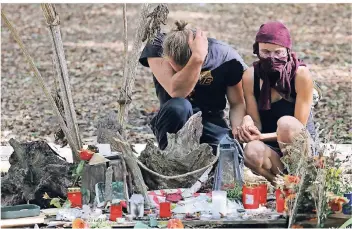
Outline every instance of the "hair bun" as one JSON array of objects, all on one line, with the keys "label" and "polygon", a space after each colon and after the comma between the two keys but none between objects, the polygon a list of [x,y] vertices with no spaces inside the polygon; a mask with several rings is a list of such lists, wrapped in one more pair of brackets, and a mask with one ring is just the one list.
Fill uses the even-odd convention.
[{"label": "hair bun", "polygon": [[173,30],[178,31],[184,31],[186,26],[187,26],[188,23],[184,21],[177,21],[175,22],[176,28]]}]

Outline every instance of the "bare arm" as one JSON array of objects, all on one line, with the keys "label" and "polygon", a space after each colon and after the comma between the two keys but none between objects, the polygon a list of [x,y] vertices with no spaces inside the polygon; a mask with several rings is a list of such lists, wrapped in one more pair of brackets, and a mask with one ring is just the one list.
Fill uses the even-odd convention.
[{"label": "bare arm", "polygon": [[[242,132],[240,135],[243,141],[248,142],[254,139],[257,139],[263,141],[276,141],[277,137],[276,133],[263,133],[265,134],[260,133],[262,126],[259,113],[258,108],[257,102],[254,95],[254,70],[252,66],[244,73],[243,78],[243,86],[246,104],[246,115],[243,120],[242,127]],[[257,135],[257,137],[250,137],[251,133]],[[253,126],[253,125],[257,127],[257,131]]]},{"label": "bare arm", "polygon": [[299,67],[295,80],[295,86],[297,95],[296,98],[296,102],[295,106],[294,117],[297,119],[305,126],[307,123],[311,108],[313,100],[313,81],[310,72],[307,67]]},{"label": "bare arm", "polygon": [[180,70],[176,74],[169,61],[159,57],[157,58],[148,58],[148,63],[153,73],[158,81],[171,97],[182,97],[184,98],[188,96],[194,88],[199,78],[199,76],[203,63],[208,51],[208,41],[206,37],[201,30],[197,30],[194,40],[193,38],[193,34],[191,31],[189,34],[189,38],[188,43],[192,52],[191,58],[185,66]]},{"label": "bare arm", "polygon": [[185,98],[189,95],[195,86],[199,78],[199,76],[203,62],[203,61],[198,59],[192,55],[189,61],[184,68],[180,71],[176,73],[171,66],[168,61],[163,58],[157,57],[159,58],[148,58],[148,63],[153,73],[158,81],[171,97],[181,97]]},{"label": "bare arm", "polygon": [[236,128],[240,125],[242,121],[246,111],[245,103],[243,95],[242,83],[240,80],[240,82],[233,86],[227,87],[227,97],[229,102],[230,108],[229,117],[232,128],[232,133],[233,131],[234,136],[236,136]]},{"label": "bare arm", "polygon": [[262,125],[261,127],[261,122],[259,114],[258,109],[257,103],[255,98],[253,89],[254,85],[254,71],[253,67],[251,67],[246,71],[244,72],[243,77],[243,86],[244,96],[246,104],[246,114],[247,114],[244,119],[244,122],[250,122],[250,119],[252,119],[254,123],[254,125],[261,131]]},{"label": "bare arm", "polygon": [[[296,92],[297,94],[295,107],[294,116],[297,119],[304,125],[306,125],[308,120],[309,115],[312,104],[313,96],[313,81],[309,71],[306,67],[300,67],[297,72],[295,83]],[[266,141],[273,141],[277,140],[277,136],[276,132],[272,132],[274,133],[269,133],[261,134],[259,140]]]},{"label": "bare arm", "polygon": [[243,86],[244,96],[246,103],[246,115],[243,119],[242,126],[238,128],[238,139],[243,142],[249,142],[253,140],[270,141],[275,141],[277,137],[276,133],[264,134],[260,133],[262,126],[259,114],[257,101],[256,101],[253,90],[254,86],[254,70],[251,66],[243,75]]}]

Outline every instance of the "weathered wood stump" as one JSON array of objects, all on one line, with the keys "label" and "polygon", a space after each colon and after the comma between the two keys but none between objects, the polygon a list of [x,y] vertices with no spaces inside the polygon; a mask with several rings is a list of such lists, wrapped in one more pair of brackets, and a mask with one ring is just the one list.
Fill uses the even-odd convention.
[{"label": "weathered wood stump", "polygon": [[[113,171],[112,182],[119,181],[123,181],[123,168],[121,159],[115,159],[108,162],[95,165],[88,165],[90,164],[85,165],[82,176],[82,182],[81,186],[84,194],[83,203],[84,204],[92,204],[94,201],[96,196],[95,185],[100,182],[105,183],[106,181],[106,173],[108,168],[111,167]],[[90,193],[85,194],[85,190],[86,190]]]},{"label": "weathered wood stump", "polygon": [[29,202],[38,205],[43,208],[49,207],[50,200],[45,200],[42,198],[44,193],[47,192],[50,197],[58,197],[65,198],[67,194],[67,189],[73,182],[71,170],[73,164],[68,163],[65,159],[59,155],[44,141],[39,141],[24,143],[20,143],[11,138],[9,142],[14,150],[9,160],[11,166],[7,174],[2,178],[1,187],[1,204],[6,206],[11,205],[23,204]]},{"label": "weathered wood stump", "polygon": [[[147,166],[150,169],[160,174],[168,176],[187,173],[204,167],[211,163],[215,157],[211,147],[207,144],[199,144],[203,129],[201,111],[192,116],[178,133],[174,134],[167,134],[168,142],[168,146],[162,151],[151,142],[148,143],[145,150],[141,154],[139,158],[141,162]],[[204,171],[197,174],[178,179],[166,180],[153,175],[143,170],[142,169],[143,176],[147,186],[151,189],[154,190],[166,188],[188,188],[193,185]]]}]

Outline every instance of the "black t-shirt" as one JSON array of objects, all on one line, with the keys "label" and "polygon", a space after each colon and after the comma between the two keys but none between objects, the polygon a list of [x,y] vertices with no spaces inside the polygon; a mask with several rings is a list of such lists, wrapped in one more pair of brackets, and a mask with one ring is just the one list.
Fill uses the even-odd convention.
[{"label": "black t-shirt", "polygon": [[[215,111],[213,112],[224,110],[226,106],[226,90],[228,86],[233,86],[241,81],[243,73],[248,67],[238,53],[231,47],[227,44],[212,38],[208,38],[208,54],[204,62],[200,76],[200,78],[191,94],[187,98],[191,103],[193,107],[196,107],[203,111]],[[146,58],[153,57],[162,57],[162,43],[166,34],[158,34],[154,40],[146,45],[141,55],[139,62],[146,67],[150,67]],[[153,75],[153,78],[157,95],[161,105],[162,105],[171,98],[170,96]]]}]

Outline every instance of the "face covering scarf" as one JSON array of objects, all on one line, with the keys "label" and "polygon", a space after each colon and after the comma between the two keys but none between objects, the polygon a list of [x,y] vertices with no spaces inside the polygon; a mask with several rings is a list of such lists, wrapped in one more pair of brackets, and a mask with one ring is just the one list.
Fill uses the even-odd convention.
[{"label": "face covering scarf", "polygon": [[[259,105],[259,109],[264,110],[269,110],[271,107],[271,88],[274,88],[285,99],[290,101],[291,92],[295,85],[293,85],[297,70],[300,65],[304,65],[301,61],[297,59],[295,53],[291,52],[292,45],[290,33],[286,26],[280,22],[275,21],[262,24],[257,32],[255,42],[253,46],[253,53],[259,57],[259,61],[253,63],[255,73],[264,81],[260,92]],[[261,58],[259,54],[259,43],[267,43],[279,45],[287,49],[287,56],[282,58]]]},{"label": "face covering scarf", "polygon": [[268,57],[270,58],[261,58],[258,54],[259,60],[253,64],[255,71],[263,81],[262,87],[260,92],[259,103],[259,110],[269,110],[271,107],[271,88],[274,88],[285,100],[290,100],[292,85],[291,85],[295,78],[297,69],[301,65],[305,65],[301,61],[297,59],[295,54],[288,49],[288,54],[286,57],[276,58]]}]

